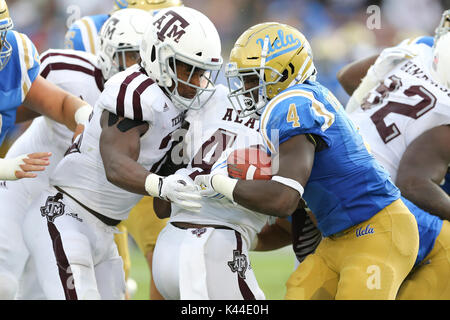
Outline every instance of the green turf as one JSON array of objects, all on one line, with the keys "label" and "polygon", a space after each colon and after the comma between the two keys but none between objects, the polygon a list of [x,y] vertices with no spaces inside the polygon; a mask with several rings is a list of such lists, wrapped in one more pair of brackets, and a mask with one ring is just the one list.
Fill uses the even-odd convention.
[{"label": "green turf", "polygon": [[[266,299],[273,300],[279,300],[283,299],[285,292],[285,283],[293,269],[294,265],[294,257],[290,246],[278,250],[267,252],[251,252],[250,257],[252,266],[261,288],[266,295]],[[138,286],[137,290],[133,298],[135,300],[145,300],[149,298],[149,287],[150,275],[146,260],[136,247],[130,244],[131,267],[130,276],[137,282]]]}]

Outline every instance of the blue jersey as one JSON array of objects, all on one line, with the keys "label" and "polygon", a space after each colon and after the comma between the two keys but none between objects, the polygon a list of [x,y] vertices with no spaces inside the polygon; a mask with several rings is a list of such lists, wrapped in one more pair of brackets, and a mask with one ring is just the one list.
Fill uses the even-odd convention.
[{"label": "blue jersey", "polygon": [[64,48],[67,49],[71,49],[83,51],[91,53],[95,55],[98,50],[99,42],[98,35],[105,21],[109,18],[109,14],[104,14],[100,15],[87,16],[82,18],[74,22],[66,33],[65,37]]},{"label": "blue jersey", "polygon": [[443,222],[440,218],[429,213],[421,209],[408,200],[402,196],[402,200],[415,217],[418,225],[419,235],[419,249],[417,258],[415,264],[416,265],[423,261],[426,256],[430,253],[434,246],[435,241],[439,234],[441,230]]},{"label": "blue jersey", "polygon": [[7,133],[14,125],[16,117],[16,110],[23,102],[32,84],[38,75],[40,65],[38,52],[31,40],[25,35],[10,29],[7,33],[7,40],[10,44],[12,48],[12,54],[7,64],[0,72],[0,145],[1,145]]},{"label": "blue jersey", "polygon": [[341,105],[330,91],[317,82],[309,81],[290,87],[273,98],[264,109],[260,122],[260,131],[270,153],[277,153],[279,145],[294,136],[302,134],[310,134],[319,137],[325,145],[324,149],[316,152],[311,174],[305,188],[303,196],[318,222],[318,227],[324,236],[329,236],[367,220],[400,197],[400,191],[391,180],[387,171],[381,167],[367,150],[362,138],[353,124],[349,119]]}]

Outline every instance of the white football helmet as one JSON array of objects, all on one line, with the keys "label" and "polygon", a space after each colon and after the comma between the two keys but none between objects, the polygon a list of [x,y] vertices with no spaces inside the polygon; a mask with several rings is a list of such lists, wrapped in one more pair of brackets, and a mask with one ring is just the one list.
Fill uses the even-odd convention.
[{"label": "white football helmet", "polygon": [[100,45],[98,57],[99,64],[104,78],[107,80],[115,74],[126,69],[126,52],[132,51],[136,53],[136,60],[139,60],[139,50],[144,32],[151,20],[151,15],[147,11],[133,8],[119,10],[110,16],[102,26],[100,33]]},{"label": "white football helmet", "polygon": [[433,58],[431,70],[431,74],[433,78],[446,87],[450,89],[450,32],[440,35],[435,44],[433,48]]},{"label": "white football helmet", "polygon": [[0,71],[4,68],[8,62],[11,56],[12,52],[12,48],[8,41],[7,41],[6,37],[8,30],[13,29],[13,23],[10,17],[7,5],[5,0],[0,0]]},{"label": "white football helmet", "polygon": [[[140,51],[142,65],[148,75],[155,79],[161,87],[163,87],[175,105],[182,110],[201,108],[209,99],[215,91],[214,84],[223,61],[221,54],[221,42],[217,31],[214,25],[205,15],[194,9],[186,7],[173,7],[162,10],[155,15],[144,35]],[[178,77],[175,66],[177,60],[191,66],[189,78],[185,81]],[[190,99],[181,96],[178,91],[179,82],[196,89],[196,95]],[[204,72],[199,85],[190,84],[193,75],[200,69]]]}]

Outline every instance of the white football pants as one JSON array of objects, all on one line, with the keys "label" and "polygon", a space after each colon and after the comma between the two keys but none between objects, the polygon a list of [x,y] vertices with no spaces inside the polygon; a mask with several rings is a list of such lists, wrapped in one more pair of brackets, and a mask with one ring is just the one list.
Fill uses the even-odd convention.
[{"label": "white football pants", "polygon": [[216,229],[212,227],[181,229],[168,222],[165,228],[161,231],[157,240],[154,252],[153,278],[158,289],[165,299],[172,300],[259,300],[266,299],[258,284],[250,264],[248,249],[240,234],[236,231],[228,229]]},{"label": "white football pants", "polygon": [[125,279],[122,260],[118,253],[114,240],[114,234],[118,228],[108,226],[95,217],[66,195],[58,192],[55,188],[51,187],[41,193],[33,203],[26,215],[23,225],[24,240],[36,267],[38,281],[47,299],[55,300],[60,299],[74,300],[91,299],[123,299],[125,295]]}]

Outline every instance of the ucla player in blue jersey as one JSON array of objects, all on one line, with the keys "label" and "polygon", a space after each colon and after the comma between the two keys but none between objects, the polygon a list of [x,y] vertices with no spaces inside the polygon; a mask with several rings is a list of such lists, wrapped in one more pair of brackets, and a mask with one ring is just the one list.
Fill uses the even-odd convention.
[{"label": "ucla player in blue jersey", "polygon": [[[36,112],[46,115],[55,120],[68,126],[72,131],[76,129],[77,125],[86,119],[93,108],[78,98],[71,95],[48,82],[38,75],[39,71],[39,55],[34,45],[26,35],[12,30],[13,26],[5,0],[0,0],[0,79],[3,79],[0,83],[0,144],[2,143],[9,129],[13,128],[16,118],[17,108],[22,105]],[[41,152],[20,156],[14,159],[0,159],[0,180],[14,180],[22,178],[31,178],[36,177],[35,171],[42,171],[49,163],[50,152]]]},{"label": "ucla player in blue jersey", "polygon": [[[64,46],[67,49],[71,49],[85,51],[94,54],[98,54],[99,42],[98,34],[106,20],[110,17],[110,13],[96,15],[86,16],[76,21],[70,26],[68,31],[66,32]],[[114,0],[114,6],[112,12],[126,8],[135,8],[155,12],[161,9],[173,6],[178,6],[182,5],[182,0]]]},{"label": "ucla player in blue jersey", "polygon": [[[308,256],[288,280],[286,299],[394,299],[401,284],[414,264],[418,249],[418,228],[414,217],[400,198],[400,192],[390,179],[388,174],[368,152],[361,137],[341,106],[331,92],[314,80],[316,73],[309,44],[304,36],[297,29],[278,23],[264,23],[252,27],[241,35],[230,54],[230,62],[226,67],[226,74],[232,90],[229,97],[242,116],[254,115],[260,118],[260,131],[273,158],[272,163],[274,174],[271,180],[238,180],[219,174],[197,177],[196,183],[205,189],[205,194],[211,193],[211,188],[231,200],[252,210],[274,216],[290,216],[305,201],[313,213],[319,229],[324,237],[314,253]],[[243,96],[246,105],[239,104],[238,96]],[[237,79],[238,88],[233,87],[233,79]]]}]

